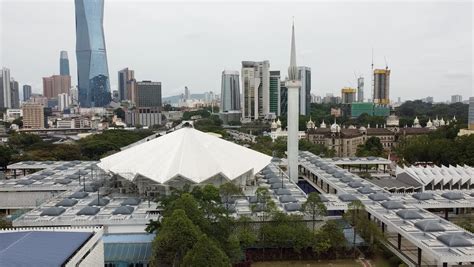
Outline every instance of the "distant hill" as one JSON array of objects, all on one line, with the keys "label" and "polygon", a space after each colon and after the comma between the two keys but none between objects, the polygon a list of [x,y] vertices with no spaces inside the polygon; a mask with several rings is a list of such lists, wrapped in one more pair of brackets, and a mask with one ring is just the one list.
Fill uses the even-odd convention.
[{"label": "distant hill", "polygon": [[[176,96],[163,97],[162,100],[163,104],[167,103],[171,104],[175,104],[179,103],[179,101],[181,97],[181,95],[174,95]],[[199,94],[191,94],[191,99],[194,99],[201,100],[205,98],[205,94],[203,93]]]}]

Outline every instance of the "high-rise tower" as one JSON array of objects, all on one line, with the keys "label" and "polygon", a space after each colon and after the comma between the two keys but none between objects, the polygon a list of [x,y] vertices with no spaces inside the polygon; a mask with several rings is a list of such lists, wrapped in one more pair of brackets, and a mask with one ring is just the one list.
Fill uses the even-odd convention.
[{"label": "high-rise tower", "polygon": [[60,54],[60,75],[63,76],[69,76],[70,74],[69,65],[69,61],[67,51],[61,51]]},{"label": "high-rise tower", "polygon": [[387,67],[386,69],[375,69],[373,73],[374,77],[373,100],[375,104],[385,105],[389,105],[390,103],[389,93],[390,83],[390,71]]},{"label": "high-rise tower", "polygon": [[298,69],[298,78],[301,82],[301,84],[299,96],[299,109],[300,115],[308,115],[310,111],[311,93],[311,68],[309,67],[303,66],[299,66]]},{"label": "high-rise tower", "polygon": [[241,73],[243,97],[242,108],[242,118],[253,119],[263,118],[270,113],[270,64],[268,60],[259,62],[249,61],[242,61],[242,69]]},{"label": "high-rise tower", "polygon": [[220,108],[221,112],[240,110],[240,94],[239,75],[239,71],[225,70],[222,72],[221,91],[221,106]]},{"label": "high-rise tower", "polygon": [[293,22],[292,29],[291,49],[290,64],[288,71],[288,79],[286,82],[286,86],[288,89],[288,113],[287,118],[288,132],[287,145],[288,167],[288,173],[291,180],[296,183],[298,182],[298,145],[299,111],[299,91],[301,86],[301,82],[298,77],[298,69],[296,63],[296,56],[294,24]]},{"label": "high-rise tower", "polygon": [[76,51],[77,63],[78,81],[79,101],[81,106],[86,107],[101,107],[109,104],[111,99],[110,90],[110,86],[105,41],[103,26],[104,0],[75,0],[76,28]]},{"label": "high-rise tower", "polygon": [[0,108],[11,108],[11,97],[10,78],[10,70],[7,68],[3,67],[0,71]]},{"label": "high-rise tower", "polygon": [[132,100],[133,91],[134,91],[135,82],[134,71],[127,68],[123,69],[118,72],[118,85],[119,99],[122,100]]},{"label": "high-rise tower", "polygon": [[363,77],[359,77],[357,80],[357,85],[358,83],[357,90],[357,101],[360,102],[364,102],[364,79]]}]

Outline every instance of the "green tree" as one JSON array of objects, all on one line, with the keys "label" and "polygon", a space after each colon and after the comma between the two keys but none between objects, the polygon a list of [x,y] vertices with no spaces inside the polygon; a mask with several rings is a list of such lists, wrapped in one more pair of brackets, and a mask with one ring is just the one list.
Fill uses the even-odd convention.
[{"label": "green tree", "polygon": [[315,230],[316,218],[320,216],[325,216],[327,211],[326,207],[321,200],[320,195],[315,192],[313,192],[308,195],[306,202],[302,205],[302,208],[303,212],[312,217],[312,227],[313,233]]},{"label": "green tree", "polygon": [[226,255],[213,241],[206,236],[207,235],[202,234],[194,245],[191,250],[189,250],[184,258],[183,262],[183,266],[204,267],[212,266],[221,267],[226,267],[230,266],[229,258]]},{"label": "green tree", "polygon": [[222,184],[219,188],[219,193],[225,205],[225,209],[229,209],[229,204],[234,197],[242,195],[242,192],[240,188],[233,183],[231,182],[227,182],[229,183]]},{"label": "green tree", "polygon": [[177,209],[170,216],[163,219],[163,224],[153,242],[153,252],[151,256],[150,263],[153,266],[179,266],[186,254],[196,243],[201,234],[198,227],[189,219],[184,210]]},{"label": "green tree", "polygon": [[383,156],[383,152],[384,152],[383,146],[379,138],[377,137],[369,137],[364,144],[359,145],[357,149],[356,155],[360,157],[374,156],[378,157]]},{"label": "green tree", "polygon": [[11,161],[14,153],[14,151],[10,148],[8,146],[0,145],[0,166],[5,170],[8,165]]},{"label": "green tree", "polygon": [[119,118],[123,120],[121,121],[125,121],[125,112],[122,108],[118,108],[114,110],[114,114]]},{"label": "green tree", "polygon": [[337,258],[337,252],[344,248],[345,248],[346,240],[343,231],[342,227],[338,225],[336,221],[332,220],[328,220],[316,233],[313,242],[313,250],[319,255],[326,253],[333,253]]}]

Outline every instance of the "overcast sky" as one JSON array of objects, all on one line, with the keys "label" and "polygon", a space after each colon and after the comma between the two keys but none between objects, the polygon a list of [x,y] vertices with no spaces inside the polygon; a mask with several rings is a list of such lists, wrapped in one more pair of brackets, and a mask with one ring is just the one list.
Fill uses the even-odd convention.
[{"label": "overcast sky", "polygon": [[[220,92],[220,81],[222,69],[240,70],[242,60],[270,60],[271,70],[279,70],[286,74],[289,60],[292,15],[295,17],[296,32],[297,64],[312,67],[312,94],[321,95],[328,93],[340,94],[340,89],[345,86],[356,86],[355,74],[361,74],[366,78],[365,97],[371,97],[371,83],[370,68],[372,47],[375,52],[375,67],[385,68],[385,58],[392,72],[390,98],[415,99],[433,95],[436,101],[447,100],[452,94],[461,94],[465,98],[473,95],[473,5],[471,1],[427,2],[298,2],[225,3],[207,2],[161,2],[132,0],[126,1],[106,0],[104,22],[109,71],[112,90],[117,88],[117,71],[125,67],[134,69],[137,80],[150,80],[162,82],[164,96],[182,93],[186,84],[193,93],[208,91]],[[75,50],[75,24],[74,1],[10,0],[0,0],[1,47],[0,64],[11,69],[11,75],[22,84],[29,83],[37,93],[42,91],[41,77],[59,73],[59,50],[68,50],[73,84],[77,82]]]}]

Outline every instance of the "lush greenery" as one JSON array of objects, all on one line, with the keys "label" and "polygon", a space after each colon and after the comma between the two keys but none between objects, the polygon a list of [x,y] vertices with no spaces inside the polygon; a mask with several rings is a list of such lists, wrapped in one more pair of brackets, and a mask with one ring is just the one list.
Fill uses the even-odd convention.
[{"label": "lush greenery", "polygon": [[[282,158],[285,157],[285,153],[287,149],[287,140],[284,138],[277,138],[274,143],[271,138],[272,137],[266,136],[258,136],[256,139],[256,143],[250,144],[250,148],[268,155],[274,156]],[[303,151],[308,151],[316,155],[332,156],[334,155],[334,151],[328,149],[323,145],[313,143],[308,140],[304,139],[299,139],[299,149]]]},{"label": "lush greenery", "polygon": [[364,157],[373,156],[380,157],[384,155],[384,149],[382,144],[379,138],[377,137],[369,137],[364,144],[359,145],[356,152],[356,156],[360,157]]},{"label": "lush greenery", "polygon": [[437,117],[451,120],[455,115],[458,122],[463,124],[467,123],[468,115],[468,105],[463,103],[441,104],[435,104],[422,102],[420,99],[415,101],[406,101],[399,107],[396,112],[400,119],[400,125],[406,125],[411,126],[413,123],[414,116],[418,116],[419,120],[422,125],[426,125],[426,123],[429,119],[433,120]]},{"label": "lush greenery", "polygon": [[[340,226],[333,221],[327,222],[317,229],[308,225],[301,216],[285,214],[277,210],[275,204],[271,199],[268,190],[260,187],[257,191],[258,204],[251,206],[252,212],[260,214],[261,222],[256,222],[245,216],[235,219],[229,215],[228,208],[233,205],[231,200],[241,193],[236,185],[226,184],[219,188],[209,185],[202,187],[196,187],[192,190],[185,188],[181,190],[173,190],[172,194],[158,199],[160,206],[163,210],[163,220],[159,222],[151,222],[148,231],[156,231],[157,235],[153,243],[152,266],[176,266],[180,265],[189,266],[227,266],[231,263],[238,263],[244,259],[244,253],[246,249],[264,248],[279,249],[280,257],[286,249],[298,254],[309,249],[318,255],[333,258],[342,257],[346,249],[346,242]],[[305,212],[313,216],[314,221],[320,220],[320,216],[325,215],[325,209],[317,195],[312,194],[305,206]]]},{"label": "lush greenery", "polygon": [[457,136],[458,129],[456,125],[451,125],[440,128],[428,135],[419,136],[403,139],[397,148],[396,151],[400,159],[401,163],[430,162],[439,165],[441,164],[446,165],[466,164],[471,166],[474,165],[474,135],[468,136]]},{"label": "lush greenery", "polygon": [[153,134],[153,131],[143,130],[132,131],[118,130],[108,130],[100,134],[93,134],[78,141],[69,143],[55,144],[50,141],[45,141],[35,134],[19,133],[14,133],[10,135],[8,143],[0,147],[0,166],[4,168],[13,162],[28,160],[96,160],[102,157],[119,151],[121,147],[125,146],[142,139]]}]

